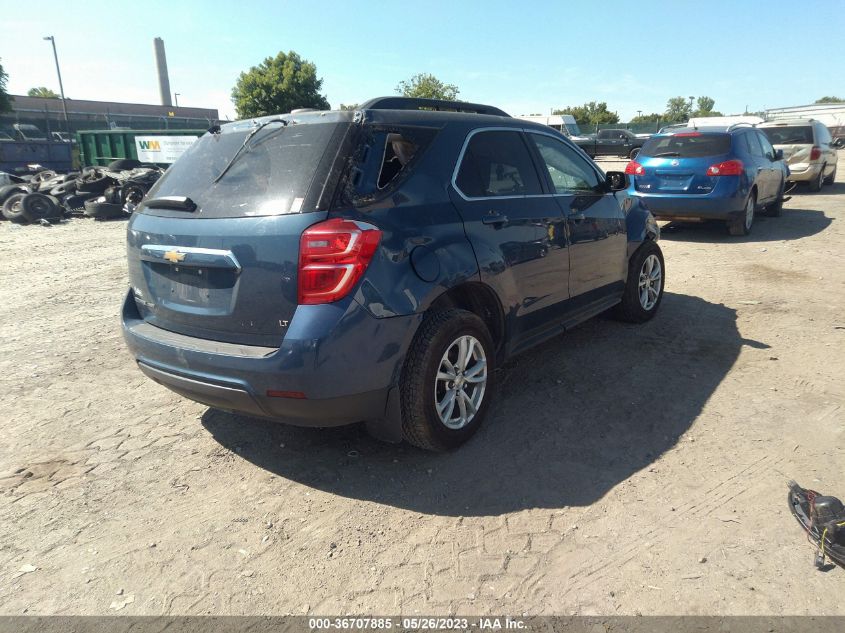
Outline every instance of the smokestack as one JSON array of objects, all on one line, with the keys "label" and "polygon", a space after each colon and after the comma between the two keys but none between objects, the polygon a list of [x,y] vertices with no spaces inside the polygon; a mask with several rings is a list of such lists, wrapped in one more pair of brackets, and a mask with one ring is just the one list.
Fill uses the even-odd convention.
[{"label": "smokestack", "polygon": [[158,37],[154,39],[154,52],[158,76],[161,104],[164,106],[172,106],[168,72],[163,39]]}]

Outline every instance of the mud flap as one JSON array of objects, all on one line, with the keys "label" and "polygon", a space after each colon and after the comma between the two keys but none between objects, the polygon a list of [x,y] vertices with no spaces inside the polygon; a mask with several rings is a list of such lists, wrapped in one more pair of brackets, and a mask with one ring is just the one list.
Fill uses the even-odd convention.
[{"label": "mud flap", "polygon": [[386,404],[384,417],[380,419],[367,421],[366,428],[368,433],[375,438],[382,441],[392,443],[400,443],[403,439],[399,386],[394,386],[389,391]]}]

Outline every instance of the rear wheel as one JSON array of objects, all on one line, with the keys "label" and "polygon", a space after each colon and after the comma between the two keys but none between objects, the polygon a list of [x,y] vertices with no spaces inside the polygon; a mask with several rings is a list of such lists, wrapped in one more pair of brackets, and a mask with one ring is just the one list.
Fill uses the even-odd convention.
[{"label": "rear wheel", "polygon": [[766,206],[765,215],[771,217],[777,217],[781,216],[784,202],[784,184],[782,184],[777,197],[775,201]]},{"label": "rear wheel", "polygon": [[745,236],[750,234],[753,223],[756,206],[756,193],[752,191],[747,200],[744,212],[741,214],[732,218],[728,221],[728,229],[730,234],[734,236]]},{"label": "rear wheel", "polygon": [[403,434],[408,442],[424,449],[440,451],[456,448],[468,440],[479,428],[486,414],[491,396],[491,385],[495,362],[493,342],[487,327],[478,316],[465,310],[451,309],[430,314],[424,320],[414,339],[403,369],[400,386]]},{"label": "rear wheel", "polygon": [[818,176],[813,179],[809,184],[809,190],[812,192],[818,192],[821,190],[825,180],[824,176],[825,166],[823,165],[820,170]]},{"label": "rear wheel", "polygon": [[836,178],[837,170],[837,166],[835,166],[832,172],[828,177],[823,180],[824,184],[829,185],[835,184],[834,183]]},{"label": "rear wheel", "polygon": [[625,321],[636,323],[642,323],[651,319],[656,312],[662,300],[665,281],[665,266],[661,248],[654,242],[650,240],[644,243],[630,259],[628,274],[622,300],[616,309],[616,316]]}]

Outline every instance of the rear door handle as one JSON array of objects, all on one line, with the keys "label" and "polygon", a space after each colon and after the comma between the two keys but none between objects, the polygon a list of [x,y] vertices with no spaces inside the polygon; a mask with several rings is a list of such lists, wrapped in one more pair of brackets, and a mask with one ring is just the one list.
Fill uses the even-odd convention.
[{"label": "rear door handle", "polygon": [[482,224],[489,225],[498,226],[506,224],[508,220],[507,216],[501,214],[495,211],[489,211],[482,219]]}]

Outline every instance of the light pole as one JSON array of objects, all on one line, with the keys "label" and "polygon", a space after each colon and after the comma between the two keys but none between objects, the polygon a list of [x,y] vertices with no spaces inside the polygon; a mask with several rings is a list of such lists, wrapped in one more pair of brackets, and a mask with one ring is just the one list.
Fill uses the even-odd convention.
[{"label": "light pole", "polygon": [[178,96],[180,96],[180,93],[174,93],[175,103],[175,107],[179,108],[178,100]]},{"label": "light pole", "polygon": [[68,135],[70,134],[68,116],[60,69],[57,54],[55,40],[54,36],[49,36],[43,37],[44,41],[49,40],[52,45],[58,78],[60,90],[63,112],[65,123],[65,130]]},{"label": "light pole", "polygon": [[637,110],[638,116],[639,117],[641,116],[642,110]]}]

